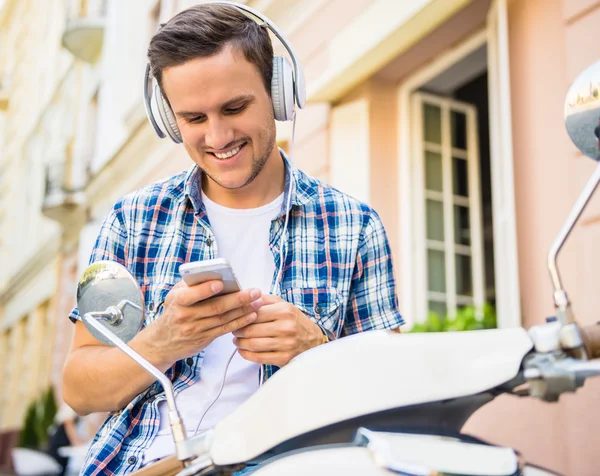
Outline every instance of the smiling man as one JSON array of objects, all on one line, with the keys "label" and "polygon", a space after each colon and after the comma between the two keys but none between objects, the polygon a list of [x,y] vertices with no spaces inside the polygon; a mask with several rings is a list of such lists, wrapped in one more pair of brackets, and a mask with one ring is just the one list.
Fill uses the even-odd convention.
[{"label": "smiling man", "polygon": [[[145,326],[129,345],[170,377],[174,384],[177,402],[190,435],[214,426],[258,390],[260,383],[300,353],[334,339],[373,329],[398,329],[403,322],[398,311],[390,250],[383,225],[373,209],[298,170],[276,146],[275,116],[271,87],[273,72],[273,50],[266,30],[232,6],[203,4],[179,13],[154,36],[147,51],[151,68],[186,150],[194,164],[188,171],[129,194],[114,205],[101,230],[89,262],[112,259],[128,267],[141,284],[147,306]],[[118,349],[102,345],[85,329],[75,308],[70,317],[76,324],[75,338],[64,372],[64,399],[79,415],[103,410],[111,413],[92,444],[82,474],[125,474],[174,453],[164,393],[152,377]],[[215,298],[223,286],[219,280],[189,287],[180,281],[178,268],[181,263],[227,257],[245,290]],[[219,391],[227,368],[227,375],[222,392],[203,420],[203,415]]]},{"label": "smiling man", "polygon": [[[275,144],[276,132],[272,104],[261,73],[255,65],[247,60],[241,48],[233,42],[224,46],[220,52],[212,56],[188,60],[182,65],[167,67],[162,73],[162,88],[177,119],[177,124],[184,140],[183,144],[192,159],[202,171],[202,191],[214,201],[227,207],[248,209],[269,203],[283,192],[285,170],[283,161]],[[156,61],[170,63],[168,52],[160,52]]]}]

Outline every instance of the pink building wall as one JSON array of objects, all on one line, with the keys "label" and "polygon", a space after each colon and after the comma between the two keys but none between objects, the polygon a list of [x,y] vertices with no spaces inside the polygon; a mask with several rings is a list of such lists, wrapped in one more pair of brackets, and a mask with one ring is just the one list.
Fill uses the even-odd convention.
[{"label": "pink building wall", "polygon": [[[516,210],[523,324],[526,328],[544,321],[545,316],[554,315],[551,284],[546,267],[547,254],[553,240],[594,167],[593,161],[581,155],[570,142],[564,126],[563,101],[569,86],[578,73],[600,58],[600,1],[571,0],[565,1],[528,0],[511,2],[509,8],[509,29]],[[500,444],[512,445],[520,450],[527,459],[568,475],[597,475],[600,464],[600,435],[599,381],[589,381],[576,395],[562,395],[557,405],[508,397],[501,398],[479,411],[467,425],[467,429]],[[565,287],[574,305],[576,316],[582,324],[591,324],[597,321],[600,298],[595,280],[600,261],[597,245],[600,241],[600,198],[596,196],[560,255],[559,264]]]}]

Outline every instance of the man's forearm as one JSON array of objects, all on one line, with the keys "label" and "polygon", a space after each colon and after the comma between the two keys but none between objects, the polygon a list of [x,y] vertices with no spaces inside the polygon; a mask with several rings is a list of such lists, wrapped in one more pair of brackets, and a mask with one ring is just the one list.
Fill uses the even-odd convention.
[{"label": "man's forearm", "polygon": [[[135,397],[150,386],[156,379],[132,359],[119,349],[115,347],[95,346],[84,346],[71,351],[63,373],[63,397],[66,403],[79,415],[85,415],[95,412],[117,411],[123,408]],[[147,354],[142,344],[136,342],[129,342],[132,348],[145,357],[162,372],[166,371],[173,363],[153,361]]]}]

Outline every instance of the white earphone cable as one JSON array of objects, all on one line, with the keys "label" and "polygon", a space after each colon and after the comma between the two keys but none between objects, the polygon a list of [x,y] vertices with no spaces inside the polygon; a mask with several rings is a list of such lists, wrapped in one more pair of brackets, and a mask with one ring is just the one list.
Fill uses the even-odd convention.
[{"label": "white earphone cable", "polygon": [[226,365],[220,388],[216,396],[206,409],[202,415],[194,432],[194,436],[197,434],[204,418],[210,409],[216,402],[219,398],[221,394],[224,387],[225,382],[229,366],[235,355],[237,351],[237,347],[230,356]]}]

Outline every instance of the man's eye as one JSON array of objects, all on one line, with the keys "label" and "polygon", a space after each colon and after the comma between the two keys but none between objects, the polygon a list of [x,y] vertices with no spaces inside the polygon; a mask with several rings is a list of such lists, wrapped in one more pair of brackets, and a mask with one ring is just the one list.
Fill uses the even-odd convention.
[{"label": "man's eye", "polygon": [[235,108],[228,108],[223,111],[227,114],[237,114],[241,112],[246,108],[246,104],[243,105]]},{"label": "man's eye", "polygon": [[188,118],[188,122],[193,123],[198,123],[203,122],[206,118],[206,116],[202,115],[204,116],[200,116]]}]

